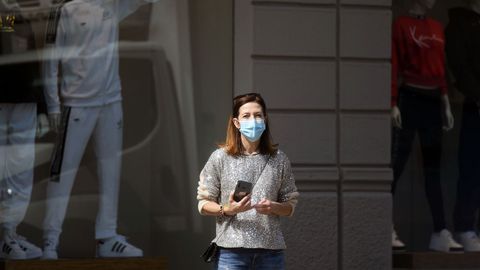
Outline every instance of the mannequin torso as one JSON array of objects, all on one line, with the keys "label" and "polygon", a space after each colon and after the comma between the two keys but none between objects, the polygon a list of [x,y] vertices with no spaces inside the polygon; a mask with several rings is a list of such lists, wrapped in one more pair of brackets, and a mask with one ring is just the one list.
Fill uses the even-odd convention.
[{"label": "mannequin torso", "polygon": [[453,118],[450,109],[447,92],[447,85],[445,71],[445,55],[444,51],[445,41],[443,30],[441,23],[431,18],[425,16],[427,10],[433,7],[435,1],[419,0],[414,1],[409,11],[409,16],[401,16],[396,19],[393,25],[392,56],[392,119],[394,127],[401,128],[401,115],[400,110],[397,106],[398,86],[397,82],[398,76],[402,77],[404,84],[423,89],[428,89],[432,91],[441,91],[442,100],[444,107],[446,122],[444,128],[447,130],[453,127]]}]

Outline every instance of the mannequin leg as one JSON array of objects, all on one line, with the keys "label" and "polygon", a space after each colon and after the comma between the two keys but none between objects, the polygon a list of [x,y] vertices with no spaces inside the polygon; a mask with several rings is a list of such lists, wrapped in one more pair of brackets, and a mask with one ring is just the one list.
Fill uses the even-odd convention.
[{"label": "mannequin leg", "polygon": [[391,160],[394,177],[391,190],[392,194],[396,193],[395,192],[396,186],[399,179],[403,172],[403,171],[412,149],[412,145],[415,137],[416,132],[416,128],[413,122],[411,117],[412,113],[411,110],[415,107],[415,103],[410,96],[406,94],[401,91],[399,98],[398,105],[400,109],[402,120],[402,129],[394,128],[393,129],[392,135]]},{"label": "mannequin leg", "polygon": [[99,120],[95,128],[94,135],[94,140],[95,150],[97,158],[99,182],[99,209],[96,221],[96,239],[105,239],[116,236],[119,189],[120,181],[123,129],[122,102],[117,102],[104,106],[99,116]]},{"label": "mannequin leg", "polygon": [[4,232],[14,234],[17,226],[21,223],[26,213],[30,200],[33,182],[33,172],[35,152],[36,112],[36,103],[22,103],[20,104],[10,104],[10,114],[8,118],[8,126],[9,126],[5,156],[5,180],[6,187],[12,190],[12,196],[4,201],[4,210],[2,214],[4,221],[3,226]]},{"label": "mannequin leg", "polygon": [[455,230],[459,232],[475,231],[475,215],[479,206],[480,192],[480,160],[479,156],[480,150],[480,118],[478,108],[475,104],[464,103],[459,144],[459,177],[457,185],[457,194],[454,215],[454,220]]},{"label": "mannequin leg", "polygon": [[396,129],[396,127],[393,131],[392,150],[392,166],[394,177],[391,190],[392,194],[395,194],[396,187],[397,183],[403,172],[405,166],[410,154],[415,136],[415,130],[408,128]]},{"label": "mannequin leg", "polygon": [[143,251],[127,242],[125,237],[118,235],[116,231],[117,225],[117,215],[121,167],[123,123],[122,108],[121,102],[117,102],[102,107],[102,111],[97,124],[94,135],[96,153],[98,161],[98,172],[100,184],[99,193],[99,210],[97,216],[95,232],[97,241],[97,256],[105,258],[114,258],[139,257],[143,256]]},{"label": "mannequin leg", "polygon": [[442,149],[441,141],[442,135],[442,129],[440,125],[439,127],[423,128],[419,130],[423,159],[423,167],[425,178],[425,189],[426,195],[433,218],[434,230],[436,233],[446,228],[443,197],[440,176],[441,151]]},{"label": "mannequin leg", "polygon": [[[44,239],[56,244],[60,234],[72,188],[78,168],[80,164],[86,146],[95,126],[99,113],[99,107],[83,107],[81,108],[66,108],[63,113],[62,121],[65,123],[63,132],[65,136],[63,142],[58,143],[54,160],[61,164],[60,173],[58,178],[53,177],[49,182],[47,188],[46,212],[43,226],[44,228]],[[61,159],[57,158],[63,155]]]}]

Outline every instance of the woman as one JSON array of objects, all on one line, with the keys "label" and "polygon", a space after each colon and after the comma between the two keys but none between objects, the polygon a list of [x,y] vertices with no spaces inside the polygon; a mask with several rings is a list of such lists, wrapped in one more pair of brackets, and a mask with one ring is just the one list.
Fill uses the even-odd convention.
[{"label": "woman", "polygon": [[[233,101],[233,109],[228,124],[226,142],[213,152],[201,173],[198,190],[199,210],[201,215],[217,216],[216,229],[217,236],[215,240],[219,248],[215,264],[215,269],[284,269],[284,251],[286,247],[280,226],[280,216],[292,216],[297,202],[298,194],[287,156],[272,143],[265,103],[262,97],[256,92],[235,97]],[[238,180],[250,182],[253,186],[252,192],[236,202],[233,195]]]}]

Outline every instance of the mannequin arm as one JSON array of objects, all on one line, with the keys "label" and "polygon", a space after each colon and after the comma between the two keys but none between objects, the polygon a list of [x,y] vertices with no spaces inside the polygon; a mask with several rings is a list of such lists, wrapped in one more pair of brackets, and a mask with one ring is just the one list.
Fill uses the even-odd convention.
[{"label": "mannequin arm", "polygon": [[[66,31],[68,23],[68,14],[61,12],[64,9],[55,7],[51,11],[50,18],[47,23],[47,31],[45,34],[45,48],[43,58],[43,64],[42,73],[44,84],[44,94],[47,107],[48,115],[60,113],[59,82],[59,74],[61,59],[63,59],[63,53],[66,46]],[[60,19],[54,19],[58,17]]]},{"label": "mannequin arm", "polygon": [[61,119],[61,114],[59,113],[49,113],[48,116],[48,120],[50,127],[54,132],[58,133],[59,131]]},{"label": "mannequin arm", "polygon": [[36,137],[38,138],[42,137],[47,133],[49,132],[49,122],[46,114],[42,113],[38,115],[37,116],[37,122]]},{"label": "mannequin arm", "polygon": [[402,128],[402,124],[401,113],[398,107],[396,105],[392,107],[391,115],[392,121],[392,125],[396,128],[400,129]]},{"label": "mannequin arm", "polygon": [[448,131],[452,129],[454,125],[454,118],[451,112],[450,104],[449,99],[447,94],[443,94],[441,100],[442,98],[442,102],[444,111],[444,122],[443,129],[446,131]]}]

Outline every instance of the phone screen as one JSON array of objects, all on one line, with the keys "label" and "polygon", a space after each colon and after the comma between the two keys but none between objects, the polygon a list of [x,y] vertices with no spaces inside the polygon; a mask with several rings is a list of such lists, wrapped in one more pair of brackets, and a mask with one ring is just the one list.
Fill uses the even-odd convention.
[{"label": "phone screen", "polygon": [[233,197],[236,202],[238,202],[246,196],[251,193],[252,189],[252,183],[239,180],[241,181],[238,181],[235,189]]}]

